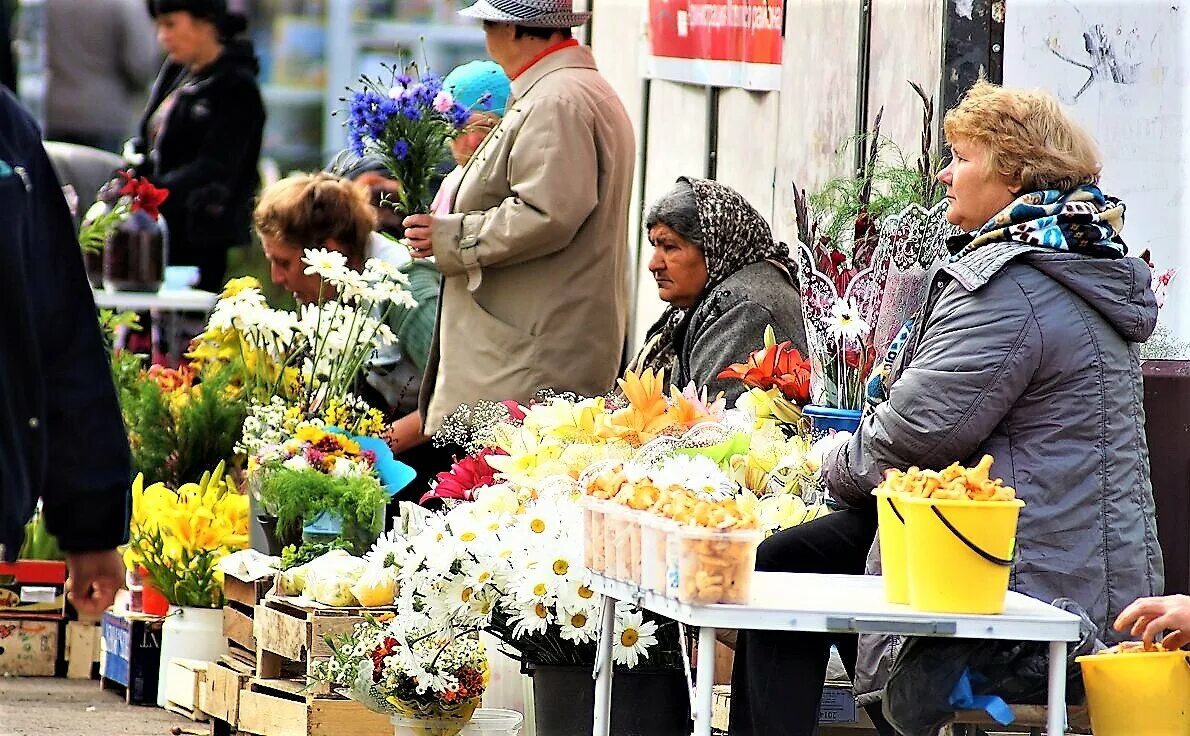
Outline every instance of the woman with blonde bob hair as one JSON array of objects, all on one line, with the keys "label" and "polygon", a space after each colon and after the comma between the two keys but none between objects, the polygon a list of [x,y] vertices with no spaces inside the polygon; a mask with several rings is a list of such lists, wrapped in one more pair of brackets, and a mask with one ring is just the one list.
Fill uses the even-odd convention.
[{"label": "woman with blonde bob hair", "polygon": [[[1100,167],[1094,141],[1047,95],[978,82],[943,122],[953,158],[937,178],[947,187],[948,220],[965,231],[950,241],[951,257],[930,281],[922,311],[906,325],[904,346],[893,362],[884,400],[869,409],[856,434],[824,457],[822,468],[828,491],[846,510],[772,536],[758,551],[758,568],[797,572],[858,571],[879,572],[879,554],[869,527],[854,523],[855,514],[875,514],[872,492],[889,469],[943,468],[955,462],[974,467],[984,454],[994,457],[993,472],[1023,500],[1010,585],[1014,590],[1077,612],[1085,623],[1081,654],[1097,640],[1116,641],[1111,622],[1136,598],[1161,593],[1163,581],[1145,435],[1138,344],[1149,338],[1158,314],[1146,263],[1128,256],[1121,236],[1125,206],[1098,190]],[[977,707],[972,702],[951,700],[962,681],[972,685],[973,695],[997,695],[1010,702],[1046,702],[1046,645],[908,638],[889,667],[894,647],[887,636],[855,636],[742,632],[733,677],[732,734],[812,734],[830,644],[855,655],[854,687],[861,705],[884,700],[884,714],[896,732],[910,736],[936,733],[958,707]]]},{"label": "woman with blonde bob hair", "polygon": [[[416,425],[416,433],[420,433],[421,420],[417,412],[417,400],[436,318],[439,274],[431,263],[412,260],[403,246],[374,231],[378,220],[366,188],[329,173],[293,175],[266,188],[259,198],[254,217],[273,283],[291,292],[299,303],[310,303],[329,296],[319,277],[305,272],[304,251],[323,248],[344,254],[349,268],[361,271],[367,259],[377,258],[401,269],[409,279],[408,288],[417,304],[413,310],[398,306],[388,310],[387,323],[397,338],[397,344],[378,349],[361,378],[358,391],[370,403],[383,411],[394,427],[399,423]],[[423,443],[415,447],[395,448],[399,458],[428,478],[431,470],[440,470],[443,460],[430,446]],[[415,483],[410,493],[421,487]]]}]

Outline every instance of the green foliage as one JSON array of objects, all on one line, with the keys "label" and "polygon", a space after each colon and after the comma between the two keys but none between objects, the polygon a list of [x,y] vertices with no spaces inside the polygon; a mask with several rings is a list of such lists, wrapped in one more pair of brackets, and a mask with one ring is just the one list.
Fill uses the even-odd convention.
[{"label": "green foliage", "polygon": [[147,483],[163,482],[174,488],[192,480],[220,462],[228,462],[236,456],[234,448],[247,412],[247,404],[237,392],[229,389],[231,371],[223,370],[206,374],[202,382],[192,389],[167,392],[151,377],[138,373],[133,379],[131,361],[113,359],[113,369],[120,394],[120,402],[131,445],[134,472],[144,473]]},{"label": "green foliage", "polygon": [[128,205],[123,203],[118,203],[110,210],[101,215],[94,220],[84,223],[79,232],[79,244],[82,251],[86,253],[102,253],[109,238],[116,228],[128,215],[130,211]]},{"label": "green foliage", "polygon": [[387,498],[378,479],[373,474],[335,477],[312,469],[295,470],[284,467],[265,471],[260,484],[260,498],[265,507],[276,516],[278,535],[282,537],[293,533],[304,523],[308,523],[322,513],[329,512],[342,520],[344,535],[351,529],[370,529],[377,510],[385,504]]},{"label": "green foliage", "polygon": [[352,544],[346,540],[338,539],[325,543],[304,543],[300,547],[292,544],[286,546],[282,549],[280,567],[282,572],[307,563],[331,551],[338,549],[345,549],[350,550]]},{"label": "green foliage", "polygon": [[65,556],[60,549],[57,540],[48,530],[46,526],[44,511],[40,502],[33,518],[24,526],[25,535],[23,543],[18,553],[18,559],[31,560],[57,561],[64,560]]},{"label": "green foliage", "polygon": [[139,321],[139,315],[135,312],[130,311],[120,312],[102,307],[98,312],[98,318],[105,346],[109,353],[114,350],[116,332],[122,327],[126,327],[132,331],[140,331],[142,327]]}]

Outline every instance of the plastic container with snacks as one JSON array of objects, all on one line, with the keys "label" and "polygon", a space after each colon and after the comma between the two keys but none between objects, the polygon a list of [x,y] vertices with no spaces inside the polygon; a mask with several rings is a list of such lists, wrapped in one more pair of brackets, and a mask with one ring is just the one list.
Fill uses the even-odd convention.
[{"label": "plastic container with snacks", "polygon": [[626,532],[624,531],[625,517],[628,511],[626,507],[612,501],[606,501],[603,506],[604,532],[604,560],[605,576],[619,580],[619,567],[620,547],[626,540]]},{"label": "plastic container with snacks", "polygon": [[619,580],[637,585],[641,584],[641,522],[645,512],[637,511],[627,507],[621,507],[619,518],[620,522],[618,528],[616,576]]},{"label": "plastic container with snacks", "polygon": [[602,575],[606,573],[605,548],[605,507],[608,502],[591,496],[583,496],[582,501],[584,528],[584,565],[594,573]]},{"label": "plastic container with snacks", "polygon": [[[677,599],[684,603],[703,605],[724,603],[744,604],[749,603],[757,548],[763,537],[763,532],[754,529],[734,530],[721,530],[692,526],[680,526],[671,533],[671,555],[677,549],[676,569]],[[671,582],[676,566],[670,565]]]},{"label": "plastic container with snacks", "polygon": [[668,535],[677,525],[672,521],[654,514],[644,514],[641,524],[641,588],[659,593],[665,594],[667,589],[667,551]]}]

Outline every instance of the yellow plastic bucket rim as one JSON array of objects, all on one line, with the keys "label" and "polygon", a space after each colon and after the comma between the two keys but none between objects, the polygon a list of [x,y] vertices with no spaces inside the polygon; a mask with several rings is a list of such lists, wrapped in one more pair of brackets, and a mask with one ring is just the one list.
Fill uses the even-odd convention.
[{"label": "yellow plastic bucket rim", "polygon": [[1166,651],[1151,651],[1113,652],[1102,651],[1098,653],[1078,656],[1074,659],[1078,663],[1085,661],[1096,663],[1104,661],[1118,661],[1122,660],[1135,661],[1135,657],[1142,656],[1154,659],[1159,658],[1171,658],[1184,657],[1190,667],[1190,650],[1177,649]]},{"label": "yellow plastic bucket rim", "polygon": [[985,500],[926,498],[900,493],[892,493],[892,497],[898,497],[902,501],[913,504],[922,505],[943,505],[961,508],[987,507],[991,506],[1000,507],[1014,505],[1020,508],[1026,504],[1022,499],[1016,498],[1009,500]]}]

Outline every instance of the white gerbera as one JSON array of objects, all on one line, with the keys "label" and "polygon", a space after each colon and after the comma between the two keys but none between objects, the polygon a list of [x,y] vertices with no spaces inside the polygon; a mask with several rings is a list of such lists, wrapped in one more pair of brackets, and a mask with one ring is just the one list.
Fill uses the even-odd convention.
[{"label": "white gerbera", "polygon": [[614,663],[623,664],[630,668],[636,667],[641,658],[649,658],[648,649],[659,644],[656,636],[657,626],[654,622],[644,622],[642,614],[638,611],[617,614],[616,626],[612,652]]},{"label": "white gerbera", "polygon": [[829,334],[836,339],[856,339],[867,333],[870,329],[868,323],[860,316],[858,308],[853,298],[838,299],[831,308],[831,317],[828,327]]}]

